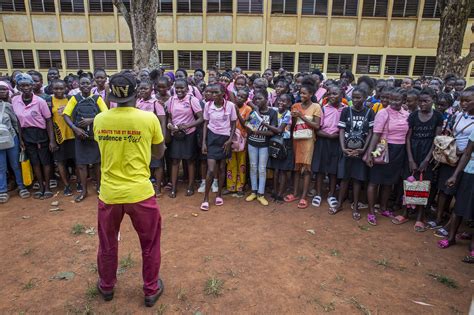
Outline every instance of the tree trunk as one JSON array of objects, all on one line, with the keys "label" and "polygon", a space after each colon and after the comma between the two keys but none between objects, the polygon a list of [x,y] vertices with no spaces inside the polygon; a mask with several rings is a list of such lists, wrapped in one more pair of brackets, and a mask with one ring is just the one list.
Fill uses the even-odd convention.
[{"label": "tree trunk", "polygon": [[438,2],[441,10],[440,27],[437,52],[435,71],[435,75],[442,78],[448,74],[454,74],[458,76],[465,76],[469,63],[473,60],[474,52],[474,47],[471,43],[471,52],[465,57],[461,57],[463,42],[468,20],[471,10],[471,0],[440,0]]},{"label": "tree trunk", "polygon": [[121,0],[113,0],[114,4],[123,15],[129,27],[132,43],[134,70],[137,71],[144,68],[149,68],[153,69],[158,68],[160,64],[156,30],[156,19],[158,8],[158,0],[136,0],[130,1],[130,10],[129,12]]}]

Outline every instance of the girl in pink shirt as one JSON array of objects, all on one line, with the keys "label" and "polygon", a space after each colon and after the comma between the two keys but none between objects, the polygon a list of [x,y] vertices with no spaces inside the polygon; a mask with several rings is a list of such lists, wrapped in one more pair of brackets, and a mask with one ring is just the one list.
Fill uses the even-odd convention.
[{"label": "girl in pink shirt", "polygon": [[204,118],[202,153],[207,155],[207,172],[204,199],[201,205],[201,210],[205,211],[209,211],[209,196],[216,169],[218,172],[218,190],[214,205],[219,206],[223,206],[222,189],[225,183],[226,167],[226,161],[231,157],[232,151],[232,138],[235,132],[236,127],[237,115],[234,103],[224,100],[225,90],[224,85],[218,84],[212,84],[208,89],[214,99],[210,102],[206,103],[203,114]]},{"label": "girl in pink shirt", "polygon": [[101,96],[104,101],[106,101],[106,105],[107,104],[108,86],[106,85],[107,79],[107,75],[104,69],[98,68],[93,73],[96,86],[91,89],[91,94],[97,95]]},{"label": "girl in pink shirt", "polygon": [[[381,110],[375,117],[373,135],[368,150],[366,161],[367,165],[371,168],[369,178],[368,195],[369,213],[367,219],[368,223],[372,225],[377,225],[374,206],[375,206],[376,192],[379,185],[382,185],[382,193],[380,199],[380,211],[383,216],[392,217],[392,212],[388,210],[388,200],[391,192],[392,186],[396,184],[401,180],[402,172],[405,164],[406,148],[406,138],[409,128],[408,121],[409,113],[402,108],[403,100],[403,89],[392,89],[388,90],[384,93],[390,93],[389,106]],[[388,146],[389,161],[388,164],[374,164],[374,160],[372,154],[380,140],[384,139]]]},{"label": "girl in pink shirt", "polygon": [[169,149],[169,154],[172,161],[172,168],[171,175],[172,189],[169,195],[170,198],[176,198],[176,193],[179,165],[182,160],[186,160],[188,167],[188,188],[185,196],[192,196],[194,193],[195,161],[197,148],[197,140],[196,127],[200,127],[203,121],[202,114],[202,110],[199,99],[187,93],[189,89],[186,79],[177,79],[175,83],[175,95],[168,100],[166,104],[168,115],[168,121],[167,128],[171,136],[171,141]]},{"label": "girl in pink shirt", "polygon": [[315,188],[316,193],[312,201],[312,206],[319,207],[321,203],[322,187],[324,176],[328,174],[330,181],[330,187],[327,201],[330,209],[330,213],[336,210],[338,203],[335,193],[336,188],[338,163],[342,154],[339,139],[339,131],[338,124],[342,111],[345,106],[342,102],[342,90],[337,86],[331,86],[328,91],[327,97],[329,103],[322,108],[321,123],[321,129],[317,132],[318,138],[315,145],[312,163],[312,171],[318,174]]},{"label": "girl in pink shirt", "polygon": [[47,104],[44,100],[33,93],[33,80],[30,75],[21,73],[17,75],[16,80],[18,87],[22,94],[14,97],[12,100],[13,109],[19,121],[22,131],[20,145],[22,149],[25,149],[33,168],[34,174],[39,184],[39,191],[33,194],[33,198],[40,199],[49,198],[53,197],[50,187],[51,164],[52,160],[51,153],[58,149],[55,139],[50,111]]},{"label": "girl in pink shirt", "polygon": [[[200,101],[202,100],[202,95],[198,88],[196,86],[190,85],[188,87],[188,92],[186,92],[190,95],[192,95],[195,97]],[[182,79],[186,80],[187,84],[188,76],[188,74],[186,70],[179,68],[181,69],[176,70],[175,75],[175,80]],[[176,93],[175,88],[173,88],[171,92],[172,96],[173,95]]]}]

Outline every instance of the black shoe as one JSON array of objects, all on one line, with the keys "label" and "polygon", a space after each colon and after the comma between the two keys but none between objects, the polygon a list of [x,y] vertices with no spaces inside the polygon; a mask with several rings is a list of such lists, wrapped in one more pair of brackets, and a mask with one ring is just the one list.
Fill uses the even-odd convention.
[{"label": "black shoe", "polygon": [[158,284],[159,288],[157,292],[153,295],[149,296],[145,296],[145,306],[148,307],[153,307],[158,300],[159,298],[162,294],[164,290],[164,286],[162,280],[160,279],[158,279]]},{"label": "black shoe", "polygon": [[63,191],[63,195],[66,196],[72,196],[73,194],[73,193],[70,187],[68,186],[66,186]]},{"label": "black shoe", "polygon": [[99,293],[105,301],[111,301],[113,299],[114,295],[114,291],[103,291],[100,287],[99,282],[97,282],[97,288]]}]

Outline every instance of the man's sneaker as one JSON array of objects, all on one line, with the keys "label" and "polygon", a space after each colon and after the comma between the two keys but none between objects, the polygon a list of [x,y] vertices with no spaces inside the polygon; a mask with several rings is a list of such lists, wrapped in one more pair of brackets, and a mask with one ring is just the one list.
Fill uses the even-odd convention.
[{"label": "man's sneaker", "polygon": [[76,187],[76,191],[77,193],[81,193],[83,192],[83,188],[81,184],[82,183],[77,183]]},{"label": "man's sneaker", "polygon": [[105,291],[100,288],[99,282],[97,282],[97,289],[99,293],[105,301],[111,301],[113,299],[114,295],[114,291]]},{"label": "man's sneaker", "polygon": [[256,199],[260,202],[260,204],[264,206],[268,206],[269,204],[269,203],[263,195],[262,196],[258,196]]},{"label": "man's sneaker", "polygon": [[149,296],[145,296],[145,306],[148,307],[153,307],[158,300],[159,298],[162,294],[164,290],[164,286],[162,280],[160,279],[158,279],[158,286],[159,288],[157,292],[153,295]]},{"label": "man's sneaker", "polygon": [[204,193],[205,191],[205,187],[206,183],[205,180],[202,180],[200,185],[197,191],[200,193]]},{"label": "man's sneaker", "polygon": [[218,191],[218,183],[217,179],[214,179],[212,185],[212,187],[211,188],[213,193],[217,193]]},{"label": "man's sneaker", "polygon": [[256,199],[257,199],[257,194],[255,193],[251,193],[245,200],[248,202],[250,202]]},{"label": "man's sneaker", "polygon": [[66,196],[72,196],[73,194],[73,193],[70,187],[68,186],[66,186],[63,191],[63,195]]}]

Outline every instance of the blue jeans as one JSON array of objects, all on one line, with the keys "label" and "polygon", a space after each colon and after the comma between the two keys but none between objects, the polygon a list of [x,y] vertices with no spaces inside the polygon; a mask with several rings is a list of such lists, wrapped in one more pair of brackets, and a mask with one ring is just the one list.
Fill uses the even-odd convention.
[{"label": "blue jeans", "polygon": [[250,171],[251,187],[253,192],[257,192],[259,195],[263,195],[265,191],[266,177],[266,171],[267,163],[269,156],[268,147],[255,147],[249,144],[248,146],[248,150],[250,165]]},{"label": "blue jeans", "polygon": [[24,189],[25,187],[23,183],[21,170],[19,162],[19,154],[20,150],[18,137],[16,136],[14,140],[15,146],[9,149],[0,150],[0,193],[4,193],[8,191],[7,186],[7,171],[8,169],[7,164],[7,160],[13,172],[19,189]]}]

